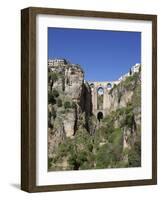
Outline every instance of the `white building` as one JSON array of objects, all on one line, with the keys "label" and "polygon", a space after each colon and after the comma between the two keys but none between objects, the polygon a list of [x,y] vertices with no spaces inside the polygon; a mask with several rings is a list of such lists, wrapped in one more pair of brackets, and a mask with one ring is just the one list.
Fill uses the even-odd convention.
[{"label": "white building", "polygon": [[121,76],[118,80],[121,81],[126,79],[126,77],[127,77],[134,74],[134,73],[138,73],[140,69],[141,65],[138,63],[135,64],[135,65],[131,67],[129,72]]},{"label": "white building", "polygon": [[138,63],[137,62],[134,66],[133,65],[131,69],[132,73],[134,73],[139,72],[140,68],[141,65]]},{"label": "white building", "polygon": [[48,62],[48,66],[51,67],[56,67],[62,65],[64,65],[70,63],[65,59],[49,59]]}]

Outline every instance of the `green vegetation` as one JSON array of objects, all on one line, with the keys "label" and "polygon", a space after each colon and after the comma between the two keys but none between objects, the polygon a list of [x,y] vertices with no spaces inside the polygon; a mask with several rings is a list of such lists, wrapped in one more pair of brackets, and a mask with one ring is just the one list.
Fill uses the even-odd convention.
[{"label": "green vegetation", "polygon": [[[70,138],[65,136],[65,131],[63,130],[62,133],[57,132],[56,139],[61,136],[61,140],[58,141],[54,150],[53,157],[48,159],[48,168],[51,170],[72,170],[95,169],[111,168],[132,167],[137,167],[141,166],[141,125],[136,123],[136,116],[140,115],[141,101],[141,84],[139,84],[139,73],[136,73],[132,76],[128,77],[118,85],[115,84],[108,94],[115,95],[118,99],[118,103],[121,101],[123,96],[126,91],[133,91],[132,100],[124,107],[119,108],[109,114],[99,121],[98,121],[94,115],[87,115],[84,111],[80,111],[81,109],[79,104],[73,101],[71,97],[65,95],[64,77],[62,73],[49,72],[49,81],[57,82],[60,78],[62,82],[62,88],[55,87],[55,89],[51,88],[48,93],[48,101],[50,108],[48,112],[48,125],[50,134],[55,134],[54,130],[58,127],[62,125],[62,130],[63,128],[63,120],[69,112],[78,111],[78,117],[74,125],[74,136]],[[103,100],[103,96],[98,94],[98,108],[102,110]]]},{"label": "green vegetation", "polygon": [[54,104],[52,105],[56,104],[56,99],[59,95],[58,91],[57,90],[53,90],[53,91],[48,92],[48,103],[50,104]]},{"label": "green vegetation", "polygon": [[49,78],[50,79],[54,82],[56,82],[58,79],[58,75],[59,77],[58,73],[54,72],[49,72],[49,76],[48,74]]},{"label": "green vegetation", "polygon": [[74,139],[67,138],[65,141],[60,144],[58,149],[57,154],[54,159],[55,162],[58,163],[64,158],[62,157],[68,157],[69,169],[77,170],[80,169],[88,169],[92,167],[93,163],[92,164],[93,159],[93,155],[92,152],[93,148],[92,141],[87,132],[85,129],[79,129]]},{"label": "green vegetation", "polygon": [[[114,92],[112,91],[117,91],[117,94],[118,92],[121,98],[121,96],[124,92],[124,90],[131,90],[135,91],[135,87],[141,87],[141,85],[139,84],[137,84],[139,80],[140,74],[141,73],[135,73],[131,76],[129,76],[124,79],[126,80],[124,80],[119,84],[118,85],[114,84],[115,85],[111,88],[113,89],[110,89],[109,94],[111,94]],[[140,69],[141,71],[141,68]]]},{"label": "green vegetation", "polygon": [[128,76],[130,77],[126,77],[125,81],[122,82],[123,86],[127,89],[130,89],[132,85],[132,82],[135,80],[134,76]]},{"label": "green vegetation", "polygon": [[135,89],[133,94],[132,103],[133,107],[141,107],[141,85],[137,85]]},{"label": "green vegetation", "polygon": [[[133,147],[128,149],[124,149],[123,144],[123,131],[126,126],[127,130],[131,131],[133,125],[132,122],[132,105],[130,104],[125,107],[117,110],[102,120],[102,124],[96,131],[94,135],[89,135],[89,132],[85,128],[81,127],[78,129],[74,137],[75,138],[67,138],[59,145],[54,161],[55,162],[52,166],[52,169],[57,170],[57,163],[59,163],[64,159],[62,158],[67,158],[68,165],[68,169],[72,170],[87,169],[113,168],[122,167],[136,167],[140,166],[141,162],[141,147],[140,136],[137,136],[137,140],[134,143]],[[116,128],[114,124],[115,121],[118,121],[120,127]],[[132,138],[129,139],[129,146],[131,143]]]},{"label": "green vegetation", "polygon": [[48,158],[48,167],[51,168],[53,160],[52,158]]},{"label": "green vegetation", "polygon": [[64,104],[64,108],[67,109],[72,108],[72,105],[70,101],[65,101]]},{"label": "green vegetation", "polygon": [[52,92],[53,97],[56,98],[59,96],[59,92],[58,91],[54,89]]},{"label": "green vegetation", "polygon": [[56,100],[53,95],[52,93],[48,92],[48,103],[51,104],[56,104]]},{"label": "green vegetation", "polygon": [[141,166],[141,137],[139,133],[136,139],[135,143],[131,149],[129,150],[128,155],[129,167],[137,167]]},{"label": "green vegetation", "polygon": [[48,77],[50,82],[51,79],[53,82],[59,81],[57,80],[61,79],[59,78],[64,79],[64,76],[62,72],[49,72]]},{"label": "green vegetation", "polygon": [[133,150],[129,151],[128,158],[129,163],[129,167],[139,167],[141,163],[141,158],[139,154],[138,155],[137,151],[134,150],[136,149],[131,149]]},{"label": "green vegetation", "polygon": [[62,101],[59,97],[59,99],[57,99],[57,105],[58,107],[62,107]]}]

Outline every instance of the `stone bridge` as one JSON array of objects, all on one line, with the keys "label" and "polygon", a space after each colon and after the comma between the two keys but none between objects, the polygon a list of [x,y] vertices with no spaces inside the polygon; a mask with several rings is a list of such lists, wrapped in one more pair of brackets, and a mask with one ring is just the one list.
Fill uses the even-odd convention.
[{"label": "stone bridge", "polygon": [[109,92],[113,87],[116,83],[116,85],[120,82],[118,81],[106,81],[102,82],[88,81],[88,85],[89,84],[91,88],[92,98],[92,105],[93,105],[92,109],[93,113],[97,118],[99,120],[103,118],[103,117],[107,115],[108,104]]}]

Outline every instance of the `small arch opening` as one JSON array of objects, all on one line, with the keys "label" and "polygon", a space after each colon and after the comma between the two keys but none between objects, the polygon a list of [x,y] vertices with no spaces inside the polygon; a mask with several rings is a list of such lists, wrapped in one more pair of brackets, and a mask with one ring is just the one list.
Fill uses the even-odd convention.
[{"label": "small arch opening", "polygon": [[97,117],[97,118],[99,121],[100,122],[103,118],[103,113],[102,112],[98,112]]},{"label": "small arch opening", "polygon": [[91,82],[90,87],[92,87],[93,89],[94,85],[93,82],[92,84]]},{"label": "small arch opening", "polygon": [[112,84],[110,83],[108,83],[107,86],[108,89],[111,89],[112,88]]},{"label": "small arch opening", "polygon": [[97,109],[99,110],[103,110],[103,103],[104,93],[104,89],[101,87],[100,86],[97,90]]},{"label": "small arch opening", "polygon": [[100,95],[100,96],[104,94],[104,90],[103,87],[99,87],[97,90],[98,95]]}]

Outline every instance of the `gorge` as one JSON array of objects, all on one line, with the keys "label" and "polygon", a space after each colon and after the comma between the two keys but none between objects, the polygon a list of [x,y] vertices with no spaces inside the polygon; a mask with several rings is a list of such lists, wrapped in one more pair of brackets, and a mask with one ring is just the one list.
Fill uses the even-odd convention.
[{"label": "gorge", "polygon": [[66,60],[53,59],[48,61],[48,167],[49,171],[56,170],[70,170],[95,169],[129,167],[137,167],[141,166],[141,65],[138,64],[131,68],[128,73],[119,78],[117,81],[109,82],[110,81],[100,82],[90,81],[84,80],[84,72],[81,66],[77,64],[72,64]]}]

